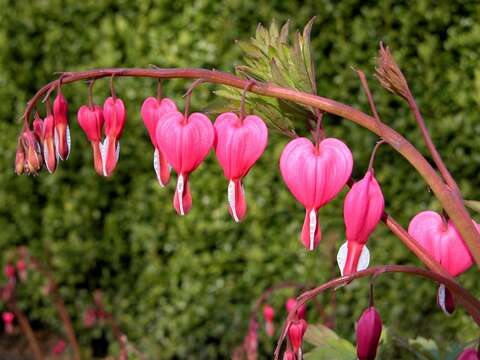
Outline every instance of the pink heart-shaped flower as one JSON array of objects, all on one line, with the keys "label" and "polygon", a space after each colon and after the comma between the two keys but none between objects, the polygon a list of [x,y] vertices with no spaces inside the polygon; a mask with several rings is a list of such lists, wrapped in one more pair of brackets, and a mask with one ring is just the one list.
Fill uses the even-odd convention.
[{"label": "pink heart-shaped flower", "polygon": [[62,93],[58,93],[54,101],[53,106],[53,111],[55,131],[55,147],[58,157],[62,160],[66,160],[69,155],[71,146],[70,131],[68,123],[68,103]]},{"label": "pink heart-shaped flower", "polygon": [[266,125],[260,117],[253,115],[247,116],[242,120],[233,112],[224,113],[217,117],[214,125],[215,131],[215,152],[218,160],[224,172],[225,177],[229,180],[228,191],[229,212],[237,222],[243,219],[246,213],[246,203],[242,183],[242,178],[247,175],[250,169],[263,153],[266,147],[268,138],[268,131]]},{"label": "pink heart-shaped flower", "polygon": [[77,115],[77,119],[80,126],[85,133],[92,146],[94,166],[95,170],[99,175],[103,175],[103,164],[101,152],[101,145],[102,131],[104,123],[103,110],[99,105],[94,105],[90,106],[84,105],[79,108]]},{"label": "pink heart-shaped flower", "polygon": [[306,209],[306,214],[301,236],[301,241],[307,249],[312,250],[318,245],[321,237],[317,216],[318,209],[333,199],[342,189],[351,175],[353,160],[351,152],[347,146],[339,140],[334,138],[323,139],[316,147],[308,138],[297,138],[288,143],[282,153],[280,161],[280,168],[282,176],[287,186],[295,197]]},{"label": "pink heart-shaped flower", "polygon": [[158,147],[156,143],[156,129],[163,116],[168,113],[177,111],[177,106],[173,100],[166,98],[160,100],[154,97],[148,97],[143,103],[141,109],[141,116],[146,127],[151,141],[155,149],[154,151],[153,164],[159,184],[163,187],[169,182],[170,176],[170,167],[163,153]]},{"label": "pink heart-shaped flower", "polygon": [[120,141],[126,121],[126,113],[124,104],[122,99],[110,97],[105,100],[103,107],[104,125],[106,137],[102,145],[102,148],[103,176],[110,176],[116,167],[118,161],[120,149]]},{"label": "pink heart-shaped flower", "polygon": [[174,206],[177,212],[181,215],[187,214],[191,207],[191,198],[188,180],[189,180],[189,174],[195,170],[205,158],[212,147],[214,140],[214,130],[211,122],[205,114],[197,113],[193,113],[187,118],[181,113],[177,111],[165,114],[162,120],[158,124],[156,131],[156,141],[159,148],[165,155],[168,162],[174,168],[178,175],[177,184],[174,200]]}]

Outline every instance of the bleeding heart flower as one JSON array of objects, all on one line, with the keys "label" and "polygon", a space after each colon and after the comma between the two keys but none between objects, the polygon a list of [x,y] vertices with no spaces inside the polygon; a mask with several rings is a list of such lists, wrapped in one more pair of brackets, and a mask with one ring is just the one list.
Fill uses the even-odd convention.
[{"label": "bleeding heart flower", "polygon": [[296,356],[294,352],[289,350],[284,353],[283,360],[296,360]]},{"label": "bleeding heart flower", "polygon": [[120,140],[126,121],[126,113],[123,101],[118,98],[110,97],[105,100],[103,107],[103,112],[105,128],[105,133],[106,137],[102,145],[101,149],[103,165],[103,176],[109,176],[113,173],[118,161],[120,149]]},{"label": "bleeding heart flower", "polygon": [[[409,225],[408,232],[436,261],[440,263],[451,276],[456,277],[468,269],[473,263],[473,259],[467,246],[451,221],[443,219],[441,215],[433,211],[425,211],[416,215],[411,221]],[[438,292],[438,302],[442,309],[446,314],[450,314],[455,309],[453,296],[444,285],[440,285]],[[477,230],[480,230],[480,225],[476,224]]]},{"label": "bleeding heart flower", "polygon": [[181,113],[177,111],[165,114],[162,120],[158,125],[156,131],[156,138],[157,144],[166,157],[167,161],[173,166],[178,175],[177,184],[174,199],[174,207],[179,215],[184,215],[190,211],[192,202],[189,184],[189,174],[195,170],[205,158],[212,147],[214,139],[214,129],[208,117],[200,113],[193,113],[187,118]]},{"label": "bleeding heart flower", "polygon": [[344,203],[344,219],[346,230],[346,236],[347,242],[343,244],[338,253],[337,259],[340,269],[342,275],[349,275],[357,271],[363,270],[368,267],[370,256],[368,249],[365,245],[369,237],[381,219],[384,209],[384,198],[380,187],[374,175],[373,170],[368,170],[363,179],[355,183],[347,194]]},{"label": "bleeding heart flower", "polygon": [[290,323],[288,330],[288,336],[291,345],[293,349],[294,353],[299,355],[299,358],[301,358],[301,348],[303,340],[303,337],[306,331],[308,326],[307,322],[303,319],[298,319],[300,320],[295,320]]},{"label": "bleeding heart flower", "polygon": [[58,157],[62,160],[67,160],[70,153],[71,145],[70,131],[68,123],[68,104],[65,98],[61,92],[58,92],[53,104],[54,127],[55,129],[55,147]]},{"label": "bleeding heart flower", "polygon": [[3,312],[2,314],[2,318],[4,325],[4,326],[6,333],[11,334],[12,334],[14,330],[13,327],[13,323],[15,316],[12,312]]},{"label": "bleeding heart flower", "polygon": [[275,314],[275,311],[273,307],[269,305],[264,305],[263,310],[263,314],[265,321],[265,328],[267,335],[271,337],[272,336],[274,335],[275,330],[273,322]]},{"label": "bleeding heart flower", "polygon": [[478,350],[471,348],[466,348],[457,358],[457,360],[480,360],[480,353]]},{"label": "bleeding heart flower", "polygon": [[[289,298],[286,303],[285,305],[287,313],[289,313],[294,310],[297,305],[297,300],[294,298]],[[301,319],[305,319],[306,311],[306,305],[301,305],[297,310],[297,317]]]},{"label": "bleeding heart flower", "polygon": [[347,146],[338,139],[330,138],[324,139],[316,146],[306,138],[297,138],[288,143],[282,153],[280,161],[280,169],[284,180],[290,190],[295,197],[306,209],[306,213],[301,235],[301,241],[308,250],[315,250],[321,238],[321,233],[317,217],[317,213],[320,207],[332,200],[342,189],[351,175],[353,164],[352,154]]},{"label": "bleeding heart flower", "polygon": [[356,331],[357,351],[358,360],[373,360],[375,359],[378,346],[382,330],[382,321],[380,315],[375,307],[371,306],[364,311],[357,323]]},{"label": "bleeding heart flower", "polygon": [[260,117],[253,115],[247,116],[242,120],[235,114],[231,112],[227,112],[218,116],[214,124],[216,137],[214,146],[216,155],[219,162],[224,171],[224,175],[229,180],[228,191],[228,195],[229,211],[236,222],[242,221],[246,213],[247,205],[245,199],[242,178],[246,176],[250,169],[263,153],[266,147],[268,138],[268,131],[266,125]]},{"label": "bleeding heart flower", "polygon": [[40,146],[34,134],[31,130],[27,128],[23,132],[21,138],[22,143],[25,153],[25,160],[26,170],[27,174],[36,175],[42,166],[43,159]]},{"label": "bleeding heart flower", "polygon": [[15,173],[18,175],[24,174],[23,173],[25,169],[25,151],[21,140],[20,142],[20,138],[17,142],[17,146],[15,158]]},{"label": "bleeding heart flower", "polygon": [[38,113],[35,113],[35,117],[33,122],[32,125],[34,134],[37,140],[37,141],[41,142],[43,138],[43,126],[44,128],[43,120],[39,117]]},{"label": "bleeding heart flower", "polygon": [[148,97],[143,103],[141,109],[141,114],[144,124],[147,129],[150,139],[155,150],[154,152],[153,163],[154,169],[160,186],[163,187],[168,184],[170,177],[170,167],[163,153],[159,148],[156,141],[156,129],[163,116],[167,113],[177,111],[177,107],[174,101],[168,98],[158,99],[155,97]]},{"label": "bleeding heart flower", "polygon": [[56,170],[57,164],[56,152],[55,139],[55,123],[54,116],[50,114],[44,119],[43,124],[43,129],[41,143],[42,141],[44,162],[47,169],[51,174]]},{"label": "bleeding heart flower", "polygon": [[99,175],[104,175],[101,148],[102,129],[104,124],[103,109],[98,105],[95,104],[91,106],[84,105],[79,108],[77,115],[78,122],[91,144],[93,153],[94,168]]}]

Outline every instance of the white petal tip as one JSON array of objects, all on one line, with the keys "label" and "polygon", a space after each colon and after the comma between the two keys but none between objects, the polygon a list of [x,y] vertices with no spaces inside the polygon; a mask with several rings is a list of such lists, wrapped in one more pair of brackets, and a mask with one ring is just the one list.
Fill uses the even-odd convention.
[{"label": "white petal tip", "polygon": [[[341,275],[342,277],[344,274],[344,269],[348,253],[348,242],[344,242],[340,248],[337,254],[337,263],[339,267]],[[361,271],[367,269],[369,265],[370,259],[370,253],[366,245],[364,245],[357,266],[357,271]]]},{"label": "white petal tip", "polygon": [[157,179],[159,183],[162,188],[166,186],[165,185],[162,181],[161,176],[160,164],[159,153],[158,149],[155,149],[153,159],[153,165],[156,175]]},{"label": "white petal tip", "polygon": [[447,292],[445,285],[441,284],[440,285],[438,289],[438,303],[445,315],[449,316],[453,315],[447,310],[446,299],[446,295],[447,297],[446,290]]},{"label": "white petal tip", "polygon": [[317,221],[316,210],[312,209],[309,214],[309,238],[310,242],[309,249],[311,251],[313,251],[315,247],[315,233],[317,226]]},{"label": "white petal tip", "polygon": [[178,177],[177,181],[177,185],[176,189],[178,198],[180,211],[180,215],[184,215],[183,201],[184,181],[183,175],[180,174]]},{"label": "white petal tip", "polygon": [[231,209],[232,215],[236,223],[240,222],[240,221],[236,213],[236,208],[235,189],[235,185],[234,181],[230,180],[228,185],[227,194],[228,201],[230,209]]},{"label": "white petal tip", "polygon": [[70,129],[68,125],[67,124],[66,131],[67,148],[67,152],[66,161],[69,157],[71,148],[71,138]]}]

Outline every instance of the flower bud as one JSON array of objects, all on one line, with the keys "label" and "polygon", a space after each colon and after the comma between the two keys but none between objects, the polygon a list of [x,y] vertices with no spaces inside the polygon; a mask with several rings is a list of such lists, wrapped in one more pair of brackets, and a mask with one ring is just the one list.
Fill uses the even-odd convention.
[{"label": "flower bud", "polygon": [[263,314],[265,321],[265,329],[268,336],[273,336],[275,330],[273,322],[275,313],[275,311],[273,307],[269,305],[265,305],[263,308]]},{"label": "flower bud", "polygon": [[249,326],[249,330],[247,335],[244,340],[244,347],[247,359],[248,360],[256,360],[258,356],[258,325],[256,321],[251,321]]},{"label": "flower bud", "polygon": [[5,331],[6,333],[11,334],[13,333],[13,323],[15,316],[12,312],[3,312],[2,315]]},{"label": "flower bud", "polygon": [[17,144],[17,147],[15,159],[15,173],[18,175],[24,174],[23,173],[25,169],[25,151],[22,142],[19,140]]},{"label": "flower bud", "polygon": [[19,277],[22,281],[25,281],[27,277],[27,265],[24,259],[19,259],[16,264],[16,267]]},{"label": "flower bud", "polygon": [[382,323],[380,315],[372,305],[364,311],[357,323],[356,333],[357,349],[357,355],[359,360],[374,360],[375,358],[382,330]]},{"label": "flower bud", "polygon": [[7,278],[7,279],[12,280],[10,279],[15,279],[16,273],[16,271],[15,266],[9,263],[7,263],[4,268],[4,273]]},{"label": "flower bud", "polygon": [[105,100],[103,107],[104,125],[106,137],[102,145],[101,150],[103,165],[103,176],[110,176],[116,167],[118,160],[120,148],[120,140],[126,121],[126,113],[123,101],[118,98],[110,97]]},{"label": "flower bud", "polygon": [[55,121],[53,115],[47,115],[43,122],[43,125],[41,141],[43,148],[43,152],[44,162],[47,169],[51,174],[56,170],[57,164],[57,158],[56,153],[58,149],[56,149],[55,140]]},{"label": "flower bud", "polygon": [[288,335],[290,342],[291,345],[295,354],[298,354],[301,348],[303,340],[303,337],[306,331],[308,326],[307,322],[303,319],[293,321],[290,325],[288,329]]},{"label": "flower bud", "polygon": [[[290,313],[295,308],[297,304],[297,300],[294,298],[289,298],[286,303],[285,306],[288,313]],[[300,319],[305,319],[306,311],[306,307],[305,305],[301,305],[297,310],[297,317]]]},{"label": "flower bud", "polygon": [[466,348],[457,358],[457,360],[480,360],[480,353],[478,350],[471,348]]},{"label": "flower bud", "polygon": [[55,147],[57,154],[61,160],[66,160],[69,155],[71,146],[70,131],[68,123],[68,104],[65,98],[61,92],[59,92],[56,97],[53,104],[54,127],[55,133]]},{"label": "flower bud", "polygon": [[80,107],[80,108],[77,114],[78,123],[86,135],[91,144],[93,153],[94,168],[99,175],[103,175],[103,166],[101,150],[101,146],[102,130],[104,122],[103,111],[99,105],[88,106],[84,105]]}]

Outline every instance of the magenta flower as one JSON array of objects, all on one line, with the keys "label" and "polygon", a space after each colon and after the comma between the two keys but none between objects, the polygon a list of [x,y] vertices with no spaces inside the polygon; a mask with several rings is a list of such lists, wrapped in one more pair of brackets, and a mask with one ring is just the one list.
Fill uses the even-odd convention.
[{"label": "magenta flower", "polygon": [[56,356],[59,355],[63,354],[65,352],[67,345],[65,341],[63,340],[58,340],[54,345],[52,349],[52,355]]},{"label": "magenta flower", "polygon": [[343,244],[338,253],[337,258],[342,276],[351,274],[357,271],[367,269],[370,256],[366,244],[370,235],[374,230],[381,219],[384,209],[384,198],[380,187],[374,175],[373,170],[368,170],[363,179],[355,183],[347,194],[344,203],[344,219],[346,230],[346,236],[347,242]]},{"label": "magenta flower", "polygon": [[[295,308],[297,304],[297,300],[294,298],[289,298],[286,303],[285,306],[288,313],[290,313]],[[297,314],[296,314],[299,319],[305,319],[306,311],[306,305],[301,305],[297,310]]]},{"label": "magenta flower", "polygon": [[371,306],[364,311],[357,323],[356,331],[357,351],[358,360],[373,360],[375,359],[378,346],[382,330],[382,323],[380,315],[375,308],[376,307]]},{"label": "magenta flower", "polygon": [[306,138],[297,138],[288,143],[281,155],[280,166],[281,173],[286,184],[295,197],[306,209],[306,213],[301,235],[301,241],[308,250],[315,250],[321,238],[321,233],[317,217],[317,213],[320,207],[332,200],[342,189],[351,175],[353,164],[352,154],[347,146],[338,139],[330,138],[324,139],[316,146]]},{"label": "magenta flower", "polygon": [[242,181],[256,161],[260,158],[266,148],[268,137],[268,131],[266,125],[260,117],[252,115],[246,117],[242,120],[235,114],[231,112],[227,112],[218,116],[214,125],[216,136],[214,146],[217,158],[224,172],[225,176],[229,182],[228,187],[228,208],[231,215],[237,223],[244,218],[247,208]]},{"label": "magenta flower", "polygon": [[267,335],[271,337],[272,336],[274,335],[275,329],[273,321],[274,321],[275,311],[273,307],[269,305],[264,305],[263,310],[263,316],[265,320],[265,328]]},{"label": "magenta flower", "polygon": [[[468,248],[452,222],[450,220],[446,221],[442,216],[433,211],[425,211],[416,215],[410,222],[408,229],[409,234],[438,262],[440,263],[451,276],[455,277],[467,270],[473,263],[473,259]],[[442,284],[439,288],[437,297],[439,305],[446,314],[450,314],[455,309],[453,296],[446,287]],[[478,230],[480,230],[480,225],[475,224]]]},{"label": "magenta flower", "polygon": [[95,104],[91,106],[84,105],[79,108],[77,115],[77,119],[80,126],[86,135],[92,146],[94,167],[97,174],[104,175],[103,169],[102,152],[101,154],[102,146],[101,140],[102,138],[102,131],[104,123],[103,110],[99,105]]},{"label": "magenta flower", "polygon": [[16,270],[15,266],[9,263],[7,263],[4,267],[4,273],[8,280],[16,279],[15,278],[16,274]]},{"label": "magenta flower", "polygon": [[179,215],[184,215],[190,211],[192,203],[191,194],[189,184],[189,174],[198,167],[208,154],[213,145],[214,137],[214,129],[208,117],[200,113],[193,113],[186,118],[183,114],[178,111],[167,113],[159,123],[156,130],[156,138],[157,144],[166,157],[168,163],[172,165],[178,175],[177,183],[173,205]]},{"label": "magenta flower", "polygon": [[289,350],[287,351],[285,351],[283,356],[283,360],[296,360],[296,356],[294,352]]},{"label": "magenta flower", "polygon": [[478,350],[471,348],[466,348],[457,358],[457,360],[480,360],[480,354]]},{"label": "magenta flower", "polygon": [[295,354],[299,354],[301,350],[302,343],[303,341],[303,337],[306,331],[308,326],[307,322],[303,319],[298,319],[300,320],[295,320],[290,323],[288,330],[288,337],[291,345]]},{"label": "magenta flower", "polygon": [[15,318],[15,315],[11,312],[3,312],[2,314],[2,318],[4,325],[5,332],[9,334],[12,334],[14,330],[13,326],[13,322]]},{"label": "magenta flower", "polygon": [[126,113],[123,101],[118,98],[110,97],[105,100],[103,107],[103,111],[105,131],[106,136],[101,148],[103,168],[103,176],[109,176],[113,173],[118,161],[120,149],[120,143],[119,141],[123,132],[126,120]]},{"label": "magenta flower", "polygon": [[18,273],[18,275],[21,281],[25,281],[27,278],[27,264],[24,259],[18,259],[16,263],[16,269]]},{"label": "magenta flower", "polygon": [[156,128],[164,115],[169,112],[177,112],[177,107],[174,101],[168,98],[165,98],[160,100],[154,97],[148,97],[143,103],[141,109],[141,114],[144,124],[147,129],[150,139],[154,148],[153,166],[160,186],[163,187],[169,182],[170,176],[170,167],[163,153],[159,148],[156,141]]},{"label": "magenta flower", "polygon": [[61,92],[59,92],[56,97],[53,104],[54,127],[55,133],[54,137],[55,141],[55,147],[57,155],[61,160],[66,160],[69,156],[71,145],[70,131],[68,123],[68,104],[65,98]]}]

